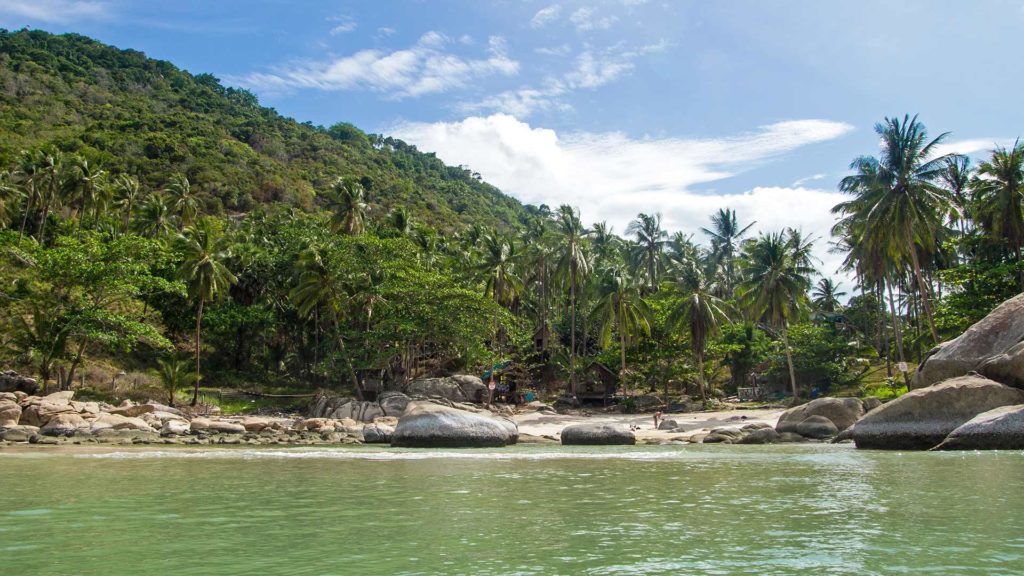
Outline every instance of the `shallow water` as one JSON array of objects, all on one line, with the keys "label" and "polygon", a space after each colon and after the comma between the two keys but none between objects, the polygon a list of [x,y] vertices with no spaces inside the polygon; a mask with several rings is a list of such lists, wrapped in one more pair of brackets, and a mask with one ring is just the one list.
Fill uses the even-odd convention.
[{"label": "shallow water", "polygon": [[857,451],[845,446],[806,446],[718,446],[579,448],[520,446],[504,450],[408,451],[374,448],[250,450],[113,450],[86,454],[0,449],[0,573],[15,575],[46,574],[657,574],[1024,574],[1024,452],[904,453]]}]

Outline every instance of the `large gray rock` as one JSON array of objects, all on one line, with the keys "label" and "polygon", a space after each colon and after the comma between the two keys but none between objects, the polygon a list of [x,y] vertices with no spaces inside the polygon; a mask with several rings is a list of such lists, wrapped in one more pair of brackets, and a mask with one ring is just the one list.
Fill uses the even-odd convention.
[{"label": "large gray rock", "polygon": [[50,418],[46,424],[40,428],[40,433],[49,436],[69,436],[74,434],[79,430],[89,430],[89,423],[76,413],[72,412],[70,413],[59,413]]},{"label": "large gray rock", "polygon": [[929,387],[914,390],[871,411],[854,425],[853,438],[858,448],[899,449],[929,449],[939,444],[954,430],[981,413],[1003,406],[1024,404],[1024,390],[1009,387],[977,375],[972,375],[952,379]]},{"label": "large gray rock", "polygon": [[405,412],[411,399],[406,395],[400,392],[394,391],[389,391],[381,394],[378,399],[378,403],[385,416],[392,417],[401,417]]},{"label": "large gray rock", "polygon": [[29,377],[25,377],[12,370],[0,371],[0,392],[23,392],[29,395],[34,395],[38,392],[39,388],[37,380]]},{"label": "large gray rock", "polygon": [[736,442],[739,444],[772,444],[780,441],[780,435],[774,428],[768,427],[766,428],[760,428],[752,430]]},{"label": "large gray rock", "polygon": [[813,400],[805,404],[786,410],[780,417],[776,425],[776,432],[799,432],[797,428],[801,422],[812,416],[818,416],[826,418],[834,424],[837,432],[852,425],[865,414],[864,403],[858,398],[834,398],[828,397]]},{"label": "large gray rock", "polygon": [[307,410],[307,416],[311,418],[323,418],[342,419],[349,418],[358,422],[373,422],[375,418],[386,416],[400,417],[405,411],[410,399],[400,392],[384,392],[377,402],[369,401],[360,401],[350,397],[332,395],[323,391],[314,397]]},{"label": "large gray rock", "polygon": [[427,402],[413,402],[399,421],[391,437],[391,446],[425,448],[497,447],[516,443],[518,430],[515,424],[510,421],[446,407]]},{"label": "large gray rock", "polygon": [[[1023,349],[1017,346],[1024,338],[1024,293],[1002,303],[984,318],[973,325],[957,338],[940,344],[930,351],[915,373],[912,384],[912,388],[921,388],[974,371],[982,372],[982,366],[988,363],[984,373],[994,380],[1019,387],[1024,386],[1024,359],[1019,358]],[[989,363],[990,358],[1005,356],[1002,360]]]},{"label": "large gray rock", "polygon": [[980,450],[993,449],[1020,450],[1024,449],[1024,404],[1020,405],[1004,406],[979,414],[950,433],[943,442],[935,448],[941,450]]},{"label": "large gray rock", "polygon": [[586,423],[567,426],[562,429],[560,437],[562,445],[634,445],[636,441],[635,434],[621,425],[596,423],[592,424]]},{"label": "large gray rock", "polygon": [[385,444],[390,443],[395,429],[394,427],[383,424],[372,423],[364,426],[362,430],[364,444]]},{"label": "large gray rock", "polygon": [[34,426],[20,425],[0,428],[0,439],[10,442],[27,442],[33,436],[39,434],[39,428]]},{"label": "large gray rock", "polygon": [[793,431],[801,435],[809,438],[820,439],[830,438],[838,435],[839,431],[838,427],[829,419],[823,416],[813,415],[805,419],[797,425]]},{"label": "large gray rock", "polygon": [[467,375],[454,375],[449,377],[435,378],[426,378],[414,380],[404,386],[403,392],[412,397],[442,398],[454,402],[476,402],[486,399],[488,391],[481,379],[475,376]]},{"label": "large gray rock", "polygon": [[18,403],[7,400],[2,400],[0,403],[0,427],[11,427],[17,425],[21,417],[22,409]]}]

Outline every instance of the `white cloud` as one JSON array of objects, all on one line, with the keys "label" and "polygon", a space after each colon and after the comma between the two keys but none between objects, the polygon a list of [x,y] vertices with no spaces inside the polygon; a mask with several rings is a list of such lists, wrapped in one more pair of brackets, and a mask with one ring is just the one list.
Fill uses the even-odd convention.
[{"label": "white cloud", "polygon": [[800,187],[810,182],[821,180],[826,178],[827,174],[822,173],[818,173],[813,175],[801,178],[793,182],[792,187]]},{"label": "white cloud", "polygon": [[554,4],[538,10],[532,18],[530,24],[532,28],[540,28],[555,20],[560,16],[561,10],[561,6]]},{"label": "white cloud", "polygon": [[807,145],[838,138],[853,130],[849,124],[822,120],[795,120],[768,125],[736,136],[710,139],[663,138],[659,139],[635,139],[618,132],[558,134],[554,130],[530,126],[509,115],[497,114],[486,117],[472,117],[453,123],[409,123],[393,127],[392,133],[426,151],[434,151],[448,164],[469,166],[506,192],[527,203],[557,205],[564,203],[579,206],[586,222],[606,221],[622,232],[638,212],[662,212],[666,227],[694,234],[704,242],[698,228],[707,225],[710,214],[722,207],[734,208],[742,221],[758,220],[757,230],[778,230],[786,226],[802,228],[805,232],[819,237],[816,253],[825,263],[821,269],[831,276],[842,258],[827,253],[828,234],[834,220],[828,210],[842,199],[838,192],[804,187],[757,187],[734,194],[708,193],[697,190],[698,185],[719,181]]},{"label": "white cloud", "polygon": [[578,31],[582,32],[594,30],[604,30],[608,29],[618,21],[618,17],[614,16],[608,16],[600,18],[595,18],[595,8],[584,6],[573,12],[569,19],[574,25]]},{"label": "white cloud", "polygon": [[561,45],[552,47],[539,47],[534,50],[535,53],[547,56],[563,57],[567,55],[571,52],[571,47],[567,42]]},{"label": "white cloud", "polygon": [[351,55],[324,61],[297,63],[289,67],[278,67],[267,73],[256,72],[231,80],[240,85],[267,92],[286,92],[297,89],[316,89],[328,91],[351,90],[366,90],[384,93],[393,98],[416,97],[426,94],[443,92],[464,87],[481,78],[494,75],[512,76],[519,72],[519,63],[508,57],[504,39],[500,37],[490,37],[486,56],[481,58],[465,58],[444,50],[453,40],[438,32],[431,31],[424,34],[414,46],[406,49],[389,52],[373,49],[363,50]]},{"label": "white cloud", "polygon": [[379,27],[376,31],[378,37],[386,37],[394,35],[398,31],[394,28],[390,27]]},{"label": "white cloud", "polygon": [[338,22],[330,31],[329,34],[333,36],[354,31],[357,27],[357,24],[355,20],[348,16],[339,16],[328,18],[329,21]]},{"label": "white cloud", "polygon": [[988,152],[1000,146],[1009,147],[1013,146],[1013,140],[1005,138],[976,138],[971,139],[947,142],[937,145],[934,149],[935,155],[939,156],[947,154],[976,155],[987,155]]},{"label": "white cloud", "polygon": [[87,19],[99,19],[109,16],[109,2],[89,0],[2,0],[0,4],[0,14],[50,23],[67,23]]}]

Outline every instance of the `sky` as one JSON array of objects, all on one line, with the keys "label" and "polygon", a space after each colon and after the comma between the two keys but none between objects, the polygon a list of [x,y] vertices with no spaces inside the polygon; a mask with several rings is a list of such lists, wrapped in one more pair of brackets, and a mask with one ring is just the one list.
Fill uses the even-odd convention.
[{"label": "sky", "polygon": [[1024,3],[1005,0],[949,1],[642,0],[258,1],[0,0],[0,27],[80,33],[171,62],[194,73],[212,73],[227,84],[252,90],[267,105],[290,117],[320,125],[349,122],[368,132],[396,136],[455,165],[466,165],[509,194],[527,203],[577,206],[586,224],[605,220],[620,235],[638,212],[660,213],[668,230],[681,230],[706,243],[700,230],[718,208],[734,208],[742,225],[754,221],[753,231],[775,231],[789,225],[815,237],[822,274],[847,280],[838,270],[842,257],[829,252],[830,208],[842,199],[836,187],[854,157],[878,152],[874,125],[887,117],[917,114],[933,136],[949,131],[943,151],[983,157],[993,146],[1011,144],[1021,132],[1024,109],[1017,102],[1024,90],[1019,61],[1024,42]]}]

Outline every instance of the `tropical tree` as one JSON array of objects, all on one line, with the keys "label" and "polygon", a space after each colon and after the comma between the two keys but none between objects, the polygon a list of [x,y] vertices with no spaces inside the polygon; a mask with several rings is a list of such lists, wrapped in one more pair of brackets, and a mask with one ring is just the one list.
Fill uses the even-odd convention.
[{"label": "tropical tree", "polygon": [[815,309],[821,312],[828,313],[835,313],[841,306],[839,298],[846,295],[846,292],[839,290],[835,282],[830,278],[821,278],[816,285],[812,294],[812,303]]},{"label": "tropical tree", "polygon": [[367,206],[365,201],[363,188],[359,183],[349,179],[339,177],[332,185],[329,200],[328,207],[332,214],[331,225],[334,230],[349,235],[358,235],[364,232]]},{"label": "tropical tree", "polygon": [[971,162],[969,156],[955,155],[946,158],[944,168],[941,174],[941,179],[950,194],[950,198],[954,205],[955,209],[950,211],[950,220],[954,223],[958,224],[961,235],[967,234],[966,225],[970,208],[970,191],[969,187],[972,174]]},{"label": "tropical tree", "polygon": [[572,395],[576,395],[576,321],[577,299],[582,280],[590,274],[590,265],[584,244],[590,233],[582,224],[578,210],[568,205],[561,205],[557,211],[554,228],[559,242],[558,250],[559,254],[558,269],[569,289],[570,323],[570,385]]},{"label": "tropical tree", "polygon": [[730,209],[719,209],[717,213],[711,216],[711,228],[701,228],[702,232],[709,236],[711,240],[711,256],[716,266],[723,270],[724,278],[723,286],[725,294],[732,296],[737,279],[735,268],[735,262],[740,242],[756,221],[741,227],[738,223],[736,212]]},{"label": "tropical tree", "polygon": [[391,211],[388,215],[388,223],[392,229],[393,229],[403,236],[408,235],[412,229],[412,223],[410,215],[404,206],[399,206],[391,210]]},{"label": "tropical tree", "polygon": [[162,193],[156,192],[149,194],[144,200],[141,205],[140,217],[136,224],[138,230],[144,235],[151,238],[162,238],[170,234],[174,227],[174,219],[169,202]]},{"label": "tropical tree", "polygon": [[190,383],[194,376],[189,370],[188,361],[177,356],[167,356],[169,357],[157,359],[157,373],[160,380],[161,389],[168,394],[168,405],[173,407],[175,395],[178,391],[184,389]]},{"label": "tropical tree", "polygon": [[714,279],[706,274],[695,261],[687,261],[678,265],[673,271],[665,286],[673,297],[673,303],[668,320],[669,325],[685,330],[688,334],[697,372],[699,388],[702,400],[706,401],[707,397],[704,370],[704,356],[709,338],[717,332],[721,324],[729,320],[728,305],[716,296],[717,288],[714,283]]},{"label": "tropical tree", "polygon": [[838,205],[833,210],[863,221],[863,229],[877,238],[885,247],[882,253],[895,261],[910,261],[933,341],[938,341],[929,291],[925,283],[917,248],[934,249],[937,233],[952,205],[949,192],[939,185],[949,156],[935,156],[935,149],[949,133],[944,133],[930,140],[924,125],[908,115],[902,119],[888,118],[874,127],[881,140],[881,154],[879,158],[867,156],[855,159],[851,166],[856,173],[841,180],[840,190],[856,197],[852,200]]},{"label": "tropical tree", "polygon": [[[976,211],[978,223],[994,239],[1005,239],[1013,253],[1016,261],[1020,263],[1024,241],[1024,144],[1017,140],[1012,148],[998,147],[993,151],[990,159],[979,164],[976,177],[972,179],[972,187],[975,193]],[[1021,268],[1020,286],[1024,290],[1024,268]]]},{"label": "tropical tree", "polygon": [[10,222],[16,206],[19,202],[23,192],[17,183],[13,173],[9,171],[0,172],[0,227],[6,227]]},{"label": "tropical tree", "polygon": [[192,224],[199,212],[199,199],[193,191],[187,177],[180,173],[174,173],[164,191],[167,195],[171,210],[179,217],[179,230]]},{"label": "tropical tree", "polygon": [[753,318],[778,330],[782,337],[788,366],[792,393],[796,399],[798,391],[788,335],[789,322],[799,316],[806,306],[807,293],[811,285],[810,276],[816,272],[808,266],[795,247],[798,243],[785,233],[760,234],[754,241],[745,243],[743,257],[740,261],[742,280],[739,286],[739,298]]},{"label": "tropical tree", "polygon": [[620,376],[626,373],[626,351],[627,345],[642,336],[650,336],[652,313],[642,294],[640,286],[619,267],[615,267],[602,274],[598,292],[597,303],[592,312],[592,318],[598,326],[598,338],[602,346],[606,347],[610,344],[613,328],[618,337],[620,351]]},{"label": "tropical tree", "polygon": [[179,249],[183,255],[183,259],[178,268],[178,276],[186,282],[188,298],[196,305],[195,344],[195,375],[194,390],[191,406],[198,404],[198,395],[201,376],[201,331],[204,305],[211,301],[238,280],[224,264],[229,255],[227,244],[220,230],[211,218],[203,218],[188,226],[178,238]]},{"label": "tropical tree", "polygon": [[90,208],[94,211],[94,224],[98,221],[103,207],[103,197],[105,193],[105,183],[107,176],[107,172],[91,164],[87,159],[77,157],[72,160],[70,172],[66,185],[70,194],[78,198],[80,212],[78,226],[82,228]]},{"label": "tropical tree", "polygon": [[140,197],[141,189],[137,179],[129,175],[121,174],[115,180],[115,202],[118,208],[124,212],[124,219],[122,227],[122,231],[127,232],[130,228],[132,212]]},{"label": "tropical tree", "polygon": [[626,230],[627,234],[634,236],[638,245],[632,256],[636,270],[643,270],[646,277],[647,288],[651,293],[656,290],[660,273],[664,270],[664,248],[668,241],[668,233],[661,228],[661,214],[657,213],[652,215],[641,213],[629,225]]}]

